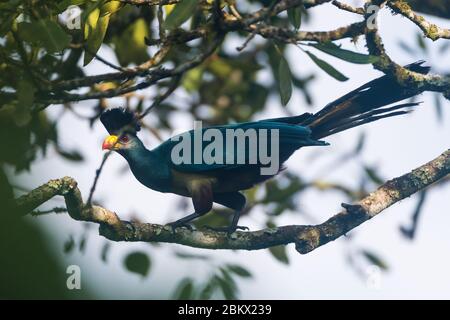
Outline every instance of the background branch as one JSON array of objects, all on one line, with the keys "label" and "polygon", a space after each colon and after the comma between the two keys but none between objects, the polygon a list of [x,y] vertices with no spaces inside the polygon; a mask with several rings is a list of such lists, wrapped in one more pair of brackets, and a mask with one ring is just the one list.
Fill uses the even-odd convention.
[{"label": "background branch", "polygon": [[394,1],[388,1],[387,5],[395,12],[402,15],[410,20],[418,26],[422,30],[426,37],[427,37],[434,41],[441,38],[450,39],[450,30],[448,29],[441,28],[435,24],[428,22],[423,16],[416,14],[406,2],[402,0],[398,0]]},{"label": "background branch", "polygon": [[[247,34],[247,39],[243,46],[238,47],[238,51],[242,50],[253,37],[257,34],[267,39],[295,44],[301,41],[311,41],[322,43],[366,35],[367,44],[370,54],[381,57],[379,61],[373,63],[375,68],[385,73],[394,75],[401,85],[410,86],[421,91],[434,91],[444,93],[445,98],[450,96],[450,82],[449,77],[437,75],[423,75],[409,71],[392,61],[385,52],[376,28],[368,29],[368,20],[371,14],[367,13],[364,8],[357,8],[339,1],[323,0],[283,0],[273,1],[271,5],[246,14],[232,15],[225,14],[225,8],[212,9],[211,13],[219,19],[209,19],[203,24],[196,25],[190,31],[179,28],[172,30],[163,30],[161,22],[163,18],[161,9],[159,10],[160,28],[159,39],[146,39],[146,45],[160,45],[159,50],[148,60],[133,68],[125,68],[117,72],[54,81],[39,89],[36,95],[37,101],[45,105],[71,102],[94,99],[110,98],[127,94],[150,87],[156,84],[162,79],[180,76],[201,64],[216,51],[227,34],[235,32]],[[270,18],[290,9],[301,6],[306,9],[330,2],[341,10],[348,11],[361,15],[365,15],[365,20],[327,31],[297,31],[287,27],[272,24]],[[386,4],[394,12],[407,18],[420,27],[426,36],[433,40],[442,39],[450,39],[450,30],[441,28],[434,24],[430,23],[412,10],[408,3],[402,0],[388,1],[375,0],[366,2],[366,8],[370,5],[384,6]],[[168,55],[175,46],[182,46],[193,40],[202,38],[207,45],[199,46],[200,54],[192,60],[181,61],[174,67],[170,69],[158,67]],[[92,90],[87,93],[73,93],[68,91],[89,87],[95,90],[95,85],[104,82],[125,82],[134,81],[133,85],[122,86],[112,89],[101,91]],[[129,4],[153,6],[179,2],[177,1],[142,1],[122,1]],[[216,33],[213,40],[206,35]]]},{"label": "background branch", "polygon": [[[373,63],[374,67],[386,74],[393,75],[399,84],[419,91],[419,92],[430,91],[441,92],[448,99],[450,99],[450,77],[433,74],[426,74],[426,75],[411,71],[403,67],[392,60],[386,52],[382,39],[379,34],[377,26],[372,26],[371,28],[367,28],[365,36],[368,50],[370,54],[379,57],[377,61]],[[372,15],[367,12],[365,16],[366,22]],[[373,1],[366,4],[379,4],[379,1]]]}]

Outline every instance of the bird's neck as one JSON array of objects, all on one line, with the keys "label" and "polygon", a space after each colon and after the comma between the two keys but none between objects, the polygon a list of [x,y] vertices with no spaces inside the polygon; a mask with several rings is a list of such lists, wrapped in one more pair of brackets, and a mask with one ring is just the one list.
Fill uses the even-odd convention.
[{"label": "bird's neck", "polygon": [[150,188],[158,191],[165,192],[170,183],[170,169],[165,161],[159,157],[156,152],[146,149],[143,144],[132,149],[121,152],[120,153],[127,161],[133,174],[139,182]]},{"label": "bird's neck", "polygon": [[134,174],[136,170],[142,171],[140,172],[147,171],[153,171],[152,167],[153,168],[157,169],[162,163],[158,157],[155,153],[149,150],[143,145],[139,145],[132,149],[126,150],[122,150],[120,153],[127,161]]},{"label": "bird's neck", "polygon": [[[154,157],[153,153],[149,150],[143,145],[139,145],[131,149],[127,149],[119,150],[119,152],[127,161],[130,165],[138,164],[144,162],[152,161]],[[145,159],[145,161],[142,160]]]}]

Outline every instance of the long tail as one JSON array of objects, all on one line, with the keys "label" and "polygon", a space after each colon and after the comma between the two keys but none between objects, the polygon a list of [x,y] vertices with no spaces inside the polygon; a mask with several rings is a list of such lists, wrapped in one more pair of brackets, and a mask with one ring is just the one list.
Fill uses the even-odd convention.
[{"label": "long tail", "polygon": [[[305,114],[295,117],[289,117],[276,119],[279,121],[298,124],[309,127],[312,131],[312,138],[319,139],[352,128],[381,119],[405,114],[410,112],[410,108],[420,103],[406,103],[388,107],[386,106],[414,96],[422,92],[416,89],[409,89],[401,86],[390,76],[385,75],[369,82],[325,106],[322,110],[314,114]],[[424,74],[428,73],[430,68],[422,65],[425,61],[419,61],[404,67],[410,70]]]}]

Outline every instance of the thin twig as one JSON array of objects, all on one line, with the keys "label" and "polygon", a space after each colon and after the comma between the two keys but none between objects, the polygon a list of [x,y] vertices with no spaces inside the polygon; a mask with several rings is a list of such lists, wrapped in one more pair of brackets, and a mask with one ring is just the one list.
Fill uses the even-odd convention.
[{"label": "thin twig", "polygon": [[89,207],[91,207],[93,196],[96,189],[97,184],[100,176],[105,165],[107,160],[112,153],[112,151],[110,150],[104,154],[101,164],[97,170],[95,176],[94,181],[91,187],[88,199],[86,205]]},{"label": "thin twig", "polygon": [[275,6],[278,4],[279,0],[274,0],[270,6],[269,7],[263,19],[260,23],[256,25],[242,45],[237,47],[235,50],[240,51],[244,50],[247,46],[249,44],[259,31],[260,25],[263,22],[267,22],[270,18],[273,15]]},{"label": "thin twig", "polygon": [[333,5],[342,10],[357,14],[362,15],[366,14],[364,8],[358,7],[354,7],[348,4],[340,2],[340,1],[335,0],[331,2]]},{"label": "thin twig", "polygon": [[405,235],[408,239],[412,240],[414,237],[417,230],[418,223],[419,217],[422,211],[423,207],[424,206],[427,194],[427,190],[425,190],[420,192],[419,196],[419,200],[416,208],[413,214],[412,219],[411,225],[409,227],[401,226],[400,229],[404,236]]},{"label": "thin twig", "polygon": [[63,207],[57,207],[47,210],[36,210],[31,212],[30,215],[33,216],[39,216],[48,214],[53,213],[57,214],[61,213],[65,213],[67,212],[67,208]]},{"label": "thin twig", "polygon": [[141,119],[143,118],[151,112],[151,110],[160,105],[165,99],[169,97],[178,86],[180,82],[182,76],[178,75],[172,79],[172,82],[164,94],[160,95],[155,98],[153,102],[138,118]]},{"label": "thin twig", "polygon": [[94,57],[101,62],[106,65],[113,69],[117,70],[122,72],[125,71],[125,68],[123,68],[120,66],[118,66],[106,60],[97,54],[95,54]]}]

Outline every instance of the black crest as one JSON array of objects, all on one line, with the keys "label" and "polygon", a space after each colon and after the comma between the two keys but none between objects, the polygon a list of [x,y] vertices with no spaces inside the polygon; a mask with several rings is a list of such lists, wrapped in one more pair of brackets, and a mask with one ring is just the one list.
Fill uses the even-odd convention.
[{"label": "black crest", "polygon": [[125,132],[137,133],[141,128],[136,113],[133,112],[124,108],[116,108],[105,111],[100,115],[100,120],[106,129],[110,134],[117,134]]}]

